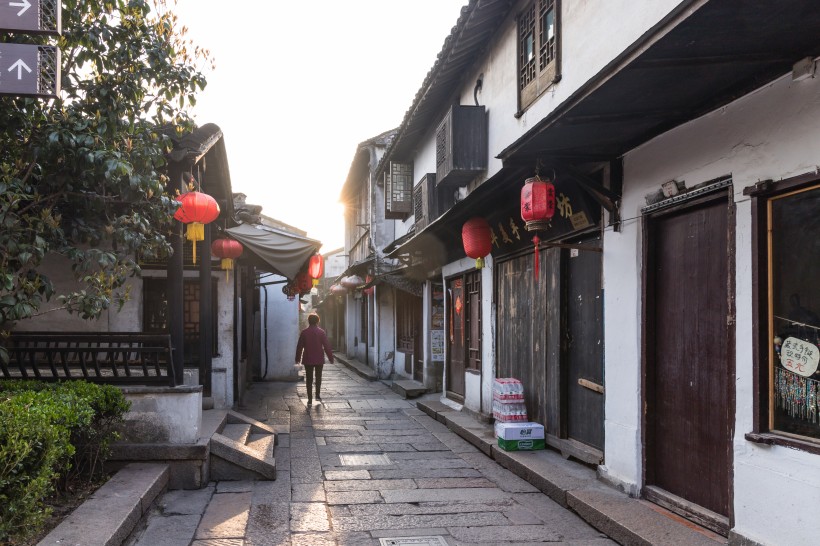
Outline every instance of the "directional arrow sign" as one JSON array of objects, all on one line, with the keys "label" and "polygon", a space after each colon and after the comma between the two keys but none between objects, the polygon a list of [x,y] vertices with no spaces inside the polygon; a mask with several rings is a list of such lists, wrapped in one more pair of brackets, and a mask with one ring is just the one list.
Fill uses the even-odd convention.
[{"label": "directional arrow sign", "polygon": [[46,34],[60,34],[61,6],[60,0],[0,0],[0,31]]},{"label": "directional arrow sign", "polygon": [[0,43],[0,95],[56,96],[59,91],[59,52],[57,48],[25,44],[18,44]]}]

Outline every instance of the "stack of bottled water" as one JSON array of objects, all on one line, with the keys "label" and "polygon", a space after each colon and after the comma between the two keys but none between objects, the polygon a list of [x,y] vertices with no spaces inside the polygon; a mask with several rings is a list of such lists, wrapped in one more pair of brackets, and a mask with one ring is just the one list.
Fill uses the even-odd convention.
[{"label": "stack of bottled water", "polygon": [[524,401],[524,391],[523,386],[520,380],[513,378],[498,378],[494,380],[493,389],[493,417],[498,422],[528,422],[526,407]]}]

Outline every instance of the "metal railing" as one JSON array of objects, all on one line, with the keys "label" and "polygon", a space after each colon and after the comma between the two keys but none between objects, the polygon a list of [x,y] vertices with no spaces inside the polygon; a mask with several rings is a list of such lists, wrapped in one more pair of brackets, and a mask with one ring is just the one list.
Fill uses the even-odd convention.
[{"label": "metal railing", "polygon": [[80,379],[98,383],[121,385],[153,385],[174,386],[174,376],[170,336],[166,334],[148,334],[136,332],[59,332],[19,332],[0,339],[0,343],[8,352],[9,359],[7,363],[0,360],[0,367],[3,379],[34,379],[46,381]]}]

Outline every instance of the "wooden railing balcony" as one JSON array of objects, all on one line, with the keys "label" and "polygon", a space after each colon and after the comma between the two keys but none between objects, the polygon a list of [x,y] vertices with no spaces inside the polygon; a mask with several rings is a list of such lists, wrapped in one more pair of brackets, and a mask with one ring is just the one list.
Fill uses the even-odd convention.
[{"label": "wooden railing balcony", "polygon": [[34,379],[46,381],[80,379],[92,382],[119,385],[151,385],[174,386],[174,376],[170,336],[166,334],[150,334],[135,332],[19,332],[0,339],[0,344],[8,350],[9,362],[4,362],[0,358],[0,367],[3,379]]}]

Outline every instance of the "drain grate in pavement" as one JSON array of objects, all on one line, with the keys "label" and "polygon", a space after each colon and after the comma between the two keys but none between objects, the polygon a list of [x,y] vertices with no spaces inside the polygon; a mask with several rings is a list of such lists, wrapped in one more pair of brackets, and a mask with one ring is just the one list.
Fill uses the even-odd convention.
[{"label": "drain grate in pavement", "polygon": [[341,464],[347,466],[358,466],[381,465],[388,465],[392,464],[390,460],[386,454],[339,454]]},{"label": "drain grate in pavement", "polygon": [[442,536],[424,536],[420,537],[405,537],[383,538],[380,539],[380,546],[447,546],[447,543]]}]

